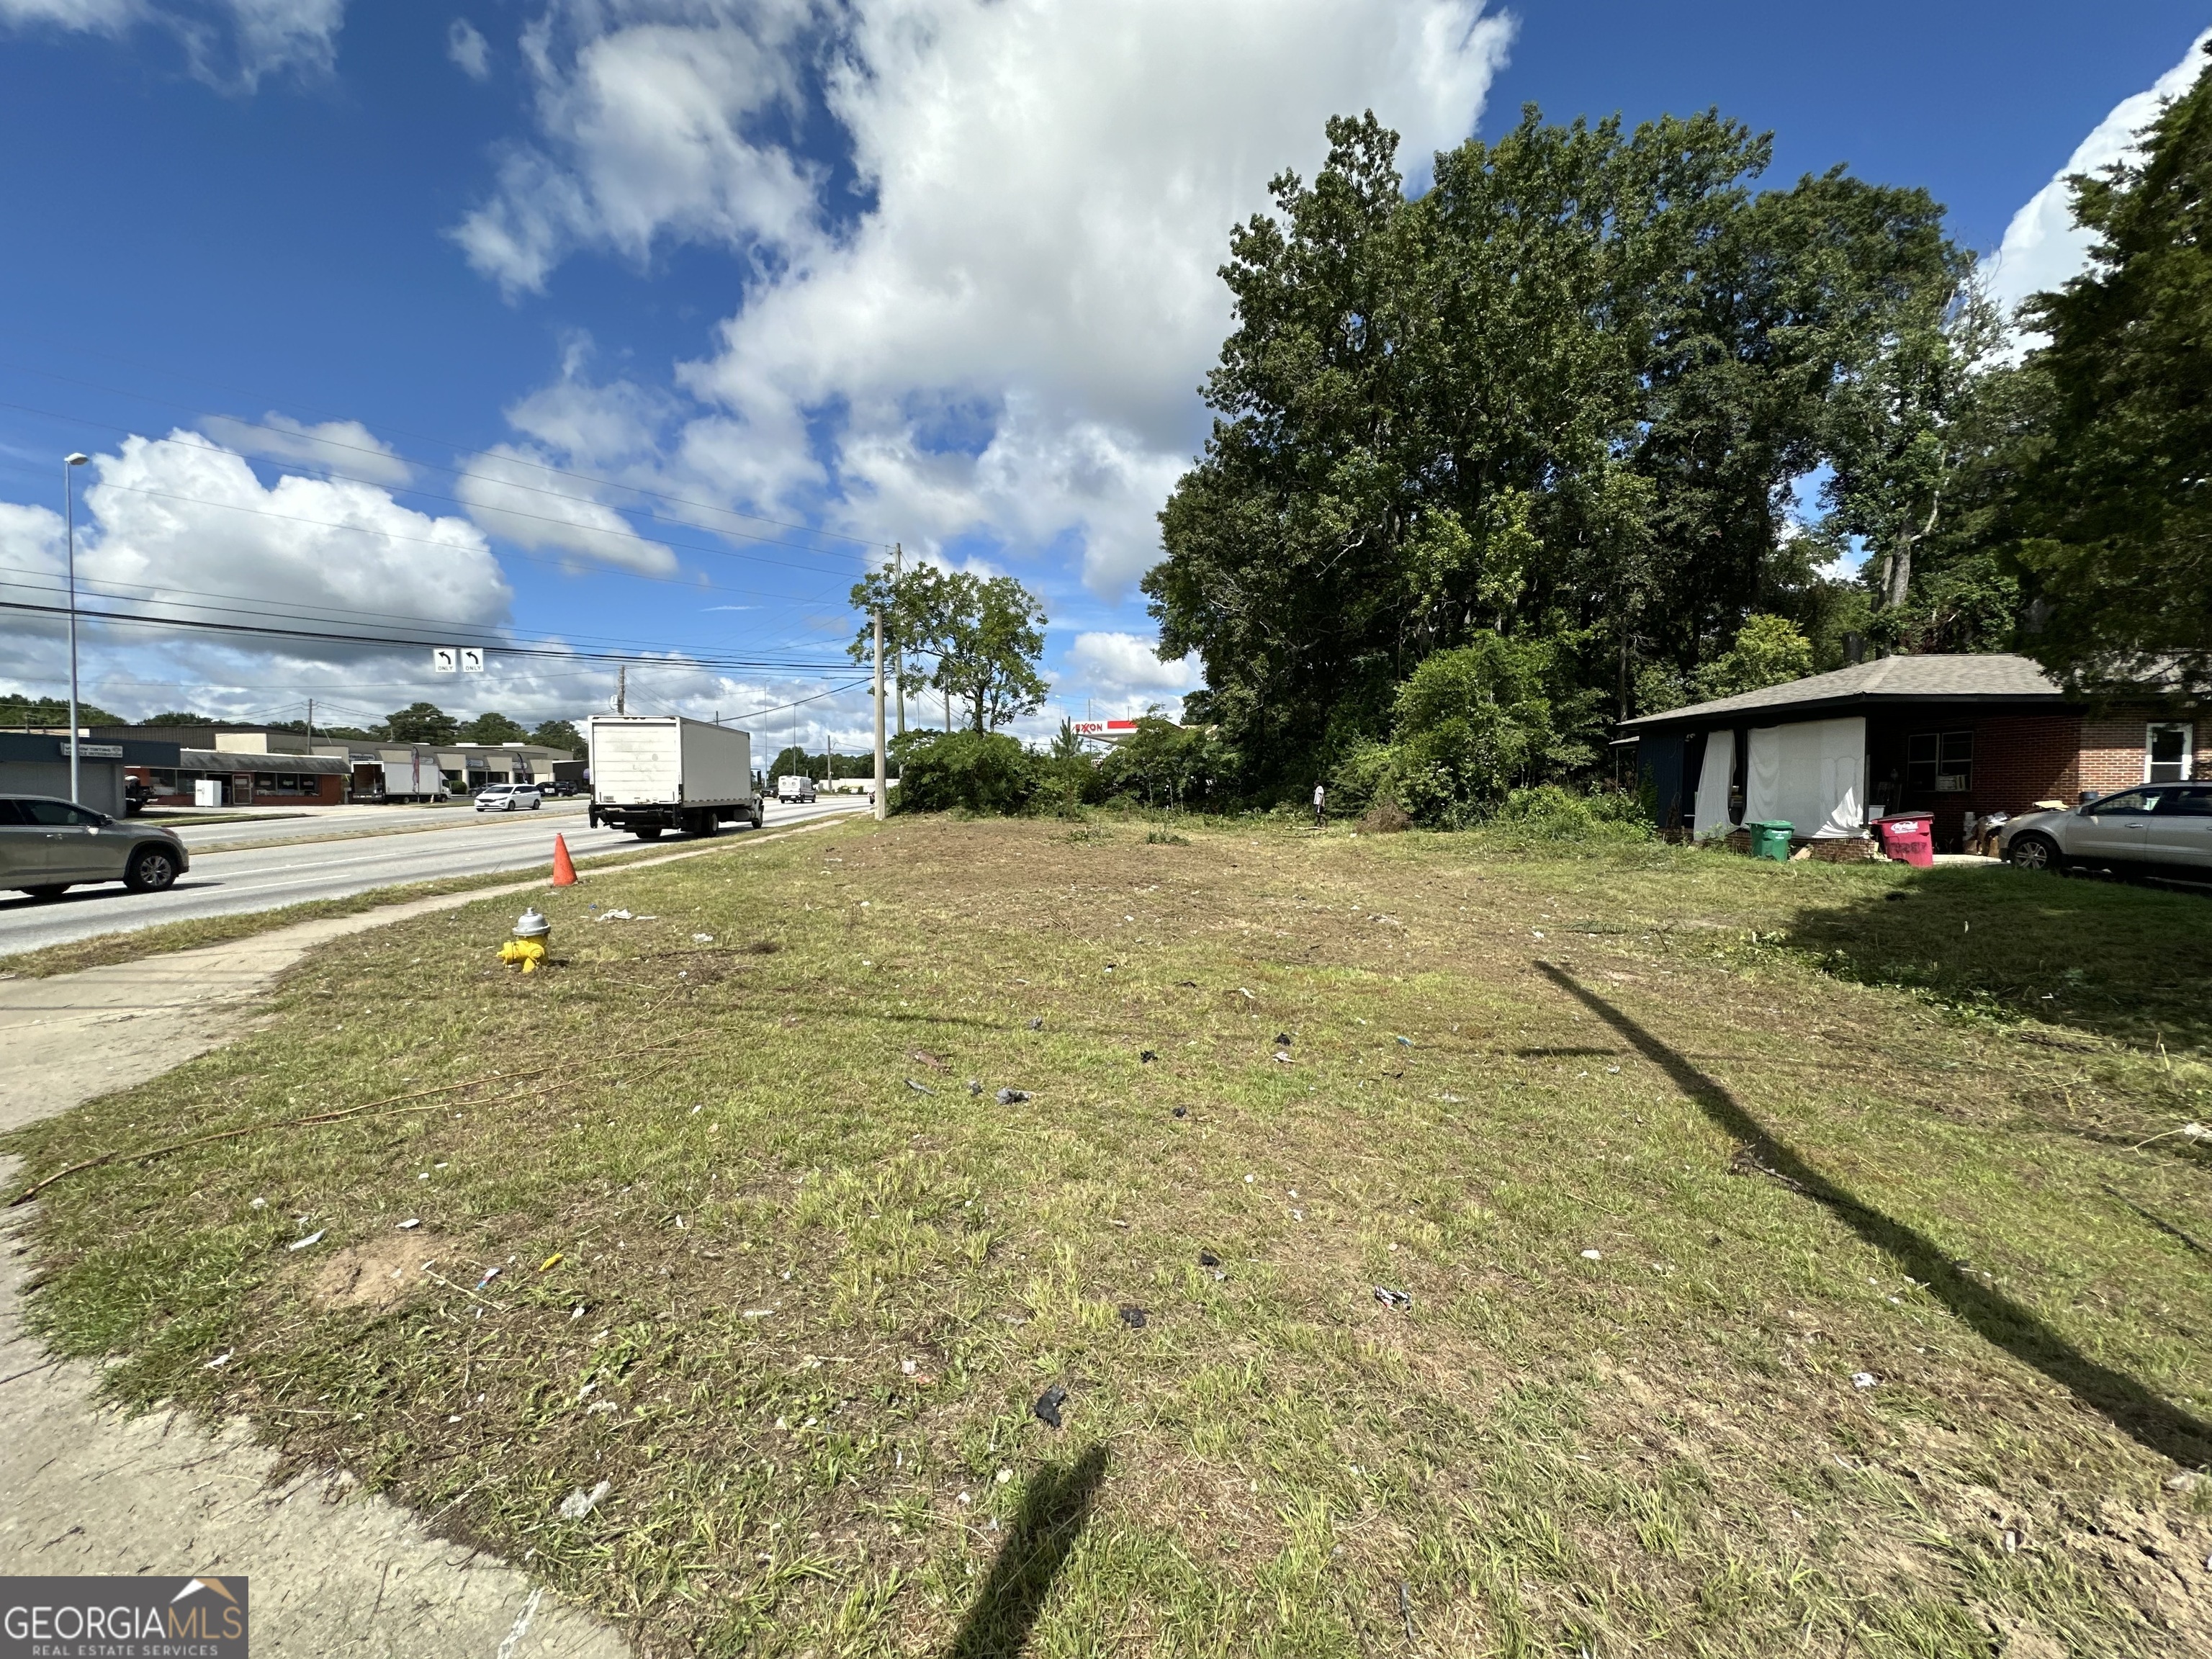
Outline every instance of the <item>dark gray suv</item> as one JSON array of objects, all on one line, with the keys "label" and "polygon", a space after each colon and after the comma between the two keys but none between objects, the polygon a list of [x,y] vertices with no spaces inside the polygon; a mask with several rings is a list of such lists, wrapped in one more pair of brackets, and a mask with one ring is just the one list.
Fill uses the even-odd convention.
[{"label": "dark gray suv", "polygon": [[73,885],[120,880],[133,891],[156,892],[170,886],[190,866],[182,842],[167,829],[122,821],[59,799],[35,796],[0,796],[0,890],[17,889],[36,898],[54,898]]}]

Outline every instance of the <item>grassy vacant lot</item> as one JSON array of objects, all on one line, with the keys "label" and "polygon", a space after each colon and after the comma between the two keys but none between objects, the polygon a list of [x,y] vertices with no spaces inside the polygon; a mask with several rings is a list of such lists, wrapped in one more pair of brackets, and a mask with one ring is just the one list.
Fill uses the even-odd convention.
[{"label": "grassy vacant lot", "polygon": [[[285,982],[269,1026],[161,1079],[16,1137],[35,1176],[93,1155],[378,1102],[345,1121],[264,1132],[66,1177],[43,1197],[37,1318],[62,1349],[106,1357],[118,1395],[247,1414],[295,1459],[341,1468],[624,1620],[649,1654],[2176,1655],[2212,1650],[2212,1486],[2177,1478],[2212,1455],[2212,1147],[2172,1131],[2212,1116],[2207,900],[2004,872],[1765,865],[1678,848],[1516,849],[1484,838],[927,820],[852,825],[735,857],[597,876],[554,899],[556,966],[526,978],[492,965],[511,907],[483,903],[336,944]],[[1067,1390],[1057,1430],[1031,1412],[1050,1385]]]}]

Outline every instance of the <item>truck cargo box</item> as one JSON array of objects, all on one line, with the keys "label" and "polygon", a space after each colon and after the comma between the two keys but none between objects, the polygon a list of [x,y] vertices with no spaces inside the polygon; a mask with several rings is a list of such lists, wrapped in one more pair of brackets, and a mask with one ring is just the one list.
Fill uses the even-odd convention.
[{"label": "truck cargo box", "polygon": [[711,835],[720,823],[744,819],[757,826],[762,816],[751,775],[750,734],[739,729],[678,717],[595,717],[586,722],[592,793],[589,822],[623,829],[651,840],[669,828]]}]

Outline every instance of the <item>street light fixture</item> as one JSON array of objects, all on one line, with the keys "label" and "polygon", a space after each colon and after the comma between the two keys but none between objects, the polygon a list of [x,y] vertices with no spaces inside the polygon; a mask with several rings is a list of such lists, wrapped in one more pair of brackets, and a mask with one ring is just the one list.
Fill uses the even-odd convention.
[{"label": "street light fixture", "polygon": [[64,488],[69,601],[70,690],[68,722],[70,759],[70,794],[72,804],[81,804],[76,591],[74,568],[74,489],[70,469],[87,464],[91,458],[82,453],[72,453],[64,459]]}]

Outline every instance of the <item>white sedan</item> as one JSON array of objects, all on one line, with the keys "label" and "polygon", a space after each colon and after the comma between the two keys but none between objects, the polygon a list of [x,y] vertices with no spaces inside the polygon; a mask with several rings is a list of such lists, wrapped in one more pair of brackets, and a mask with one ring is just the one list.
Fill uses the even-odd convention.
[{"label": "white sedan", "polygon": [[474,799],[476,810],[480,812],[488,811],[511,811],[520,810],[538,810],[542,805],[542,793],[536,786],[504,784],[488,787],[477,793]]}]

